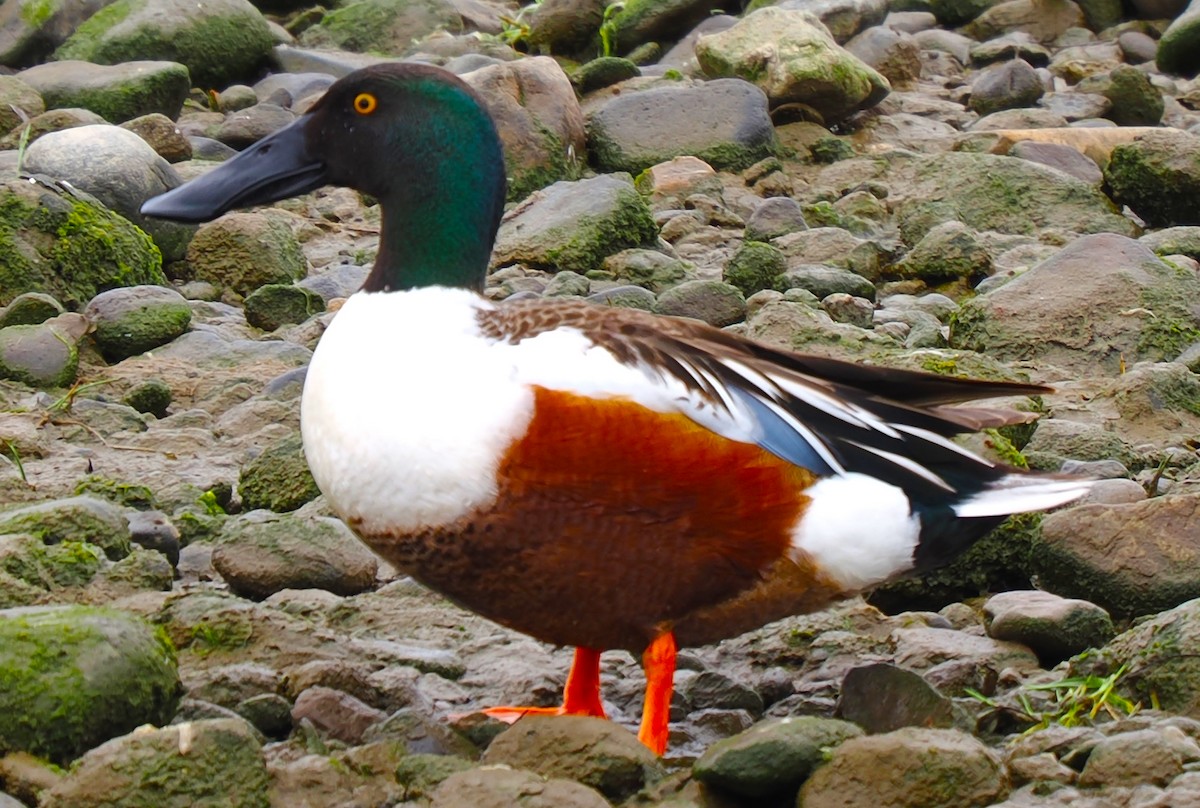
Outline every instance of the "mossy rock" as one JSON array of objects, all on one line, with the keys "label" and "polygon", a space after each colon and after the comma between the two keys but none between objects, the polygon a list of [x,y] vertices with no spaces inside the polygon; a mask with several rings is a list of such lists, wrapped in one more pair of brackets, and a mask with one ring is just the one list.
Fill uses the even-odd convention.
[{"label": "mossy rock", "polygon": [[28,533],[46,544],[56,544],[64,542],[87,542],[101,547],[110,560],[119,560],[130,553],[131,543],[129,527],[119,508],[113,504],[87,496],[79,496],[71,498],[47,501],[0,512],[0,533]]},{"label": "mossy rock", "polygon": [[49,591],[63,587],[79,587],[89,583],[102,566],[105,553],[98,547],[87,542],[69,541],[47,546],[33,536],[16,534],[12,535],[0,535],[0,570],[29,585],[43,591]]},{"label": "mossy rock", "polygon": [[163,724],[172,718],[182,692],[174,652],[165,635],[139,618],[114,610],[79,606],[22,608],[0,611],[0,752],[27,751],[62,764],[107,739],[129,732],[144,723]]},{"label": "mossy rock", "polygon": [[995,591],[1028,588],[1035,567],[1033,558],[1040,541],[1041,513],[1013,515],[973,545],[968,551],[946,566],[914,578],[903,579],[878,588],[871,593],[868,599],[873,605],[889,613],[923,610],[935,611],[949,604]]},{"label": "mossy rock", "polygon": [[1105,182],[1115,203],[1128,206],[1152,227],[1200,224],[1200,210],[1195,203],[1200,190],[1200,137],[1175,130],[1145,134],[1132,143],[1116,146],[1104,171]]},{"label": "mossy rock", "polygon": [[10,379],[33,387],[44,388],[66,387],[74,382],[77,376],[79,360],[78,346],[72,339],[47,321],[36,325],[18,325],[0,329],[0,379]]},{"label": "mossy rock", "polygon": [[248,722],[234,718],[215,718],[146,730],[117,738],[85,754],[65,777],[44,793],[41,804],[45,808],[190,808],[208,806],[227,808],[270,808],[269,779],[258,736]]},{"label": "mossy rock", "polygon": [[405,757],[398,763],[395,772],[396,780],[403,790],[405,800],[428,798],[440,783],[453,774],[473,768],[473,764],[461,758],[444,755],[426,754],[413,754]]},{"label": "mossy rock", "polygon": [[266,212],[229,213],[218,220],[201,226],[189,244],[187,253],[188,279],[206,281],[244,296],[267,284],[289,284],[306,276],[307,265],[298,240],[286,220]]},{"label": "mossy rock", "polygon": [[168,343],[185,332],[191,323],[192,312],[189,302],[173,289],[150,285],[111,290],[97,295],[88,305],[85,312],[94,325],[92,337],[103,356],[110,362],[118,362],[129,357],[139,355]]},{"label": "mossy rock", "polygon": [[640,68],[633,62],[625,58],[609,56],[594,59],[579,67],[571,77],[572,82],[583,94],[641,75]]},{"label": "mossy rock", "polygon": [[24,292],[48,293],[66,307],[78,309],[103,290],[139,284],[167,284],[161,268],[161,253],[145,233],[86,194],[43,183],[13,178],[0,184],[0,305],[7,305]]},{"label": "mossy rock", "polygon": [[141,413],[154,415],[159,418],[165,417],[168,408],[172,401],[173,395],[170,386],[160,379],[148,379],[132,387],[122,398],[122,402]]},{"label": "mossy rock", "polygon": [[50,295],[37,292],[27,292],[16,297],[0,314],[0,328],[16,325],[34,325],[42,323],[65,312],[64,307]]},{"label": "mossy rock", "polygon": [[725,265],[723,275],[725,281],[737,288],[747,297],[766,289],[777,289],[780,284],[780,276],[786,271],[787,263],[785,256],[777,247],[761,242],[747,241],[739,248]]},{"label": "mossy rock", "polygon": [[266,331],[272,331],[283,325],[303,322],[312,316],[326,310],[323,298],[315,292],[300,286],[285,284],[268,284],[260,287],[246,297],[244,303],[246,320],[253,326]]},{"label": "mossy rock", "polygon": [[274,442],[240,471],[238,489],[245,507],[249,509],[264,508],[278,513],[294,510],[321,495],[305,459],[301,436],[297,433]]},{"label": "mossy rock", "polygon": [[325,14],[320,23],[306,30],[301,37],[302,43],[308,47],[335,48],[362,53],[368,52],[399,55],[409,48],[412,42],[437,30],[459,33],[463,29],[462,15],[456,12],[452,4],[438,0],[360,0],[344,4]]},{"label": "mossy rock", "polygon": [[153,493],[149,487],[141,484],[126,482],[97,475],[89,475],[76,484],[74,494],[79,495],[92,495],[126,507],[142,510],[149,510],[157,507]]},{"label": "mossy rock", "polygon": [[54,54],[57,60],[73,59],[112,65],[141,60],[177,61],[187,67],[193,85],[205,88],[223,87],[240,80],[252,78],[265,65],[275,43],[265,18],[248,0],[207,0],[202,5],[182,0],[117,0],[88,18]]}]

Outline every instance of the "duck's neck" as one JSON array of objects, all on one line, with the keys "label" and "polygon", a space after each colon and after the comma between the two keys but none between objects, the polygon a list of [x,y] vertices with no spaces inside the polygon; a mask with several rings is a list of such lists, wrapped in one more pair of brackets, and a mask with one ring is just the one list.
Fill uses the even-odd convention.
[{"label": "duck's neck", "polygon": [[363,291],[398,291],[436,285],[482,290],[506,194],[505,167],[500,143],[491,120],[476,101],[461,92],[438,87],[449,95],[438,115],[398,134],[393,151],[400,156],[391,171],[380,199],[382,210],[381,237],[375,264],[363,287]]}]

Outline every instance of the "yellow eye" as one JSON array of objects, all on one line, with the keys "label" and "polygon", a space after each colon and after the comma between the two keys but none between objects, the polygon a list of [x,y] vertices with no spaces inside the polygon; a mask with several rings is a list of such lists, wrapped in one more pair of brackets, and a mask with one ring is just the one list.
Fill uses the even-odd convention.
[{"label": "yellow eye", "polygon": [[378,103],[375,95],[363,92],[357,95],[353,102],[353,107],[356,112],[363,115],[369,115],[375,111]]}]

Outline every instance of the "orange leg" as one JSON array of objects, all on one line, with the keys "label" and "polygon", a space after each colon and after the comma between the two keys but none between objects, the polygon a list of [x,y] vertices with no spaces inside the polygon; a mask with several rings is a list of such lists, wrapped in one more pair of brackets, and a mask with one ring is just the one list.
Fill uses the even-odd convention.
[{"label": "orange leg", "polygon": [[600,650],[580,647],[576,649],[565,687],[563,704],[559,707],[504,706],[488,708],[481,711],[493,718],[511,723],[526,715],[584,715],[606,718],[601,702],[599,690],[599,678]]},{"label": "orange leg", "polygon": [[663,756],[667,747],[670,705],[673,688],[673,677],[675,673],[677,645],[672,632],[666,632],[656,637],[643,653],[643,664],[647,681],[641,726],[638,736],[640,741],[658,756]]}]

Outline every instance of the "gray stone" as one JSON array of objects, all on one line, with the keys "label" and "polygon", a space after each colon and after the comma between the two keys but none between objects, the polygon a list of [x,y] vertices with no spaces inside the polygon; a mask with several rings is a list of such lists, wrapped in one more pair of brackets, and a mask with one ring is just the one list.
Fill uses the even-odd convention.
[{"label": "gray stone", "polygon": [[1041,80],[1032,66],[1021,59],[1013,59],[988,68],[978,74],[971,86],[970,108],[983,116],[1000,110],[1032,106],[1042,97],[1044,90]]},{"label": "gray stone", "polygon": [[187,67],[173,61],[132,61],[112,66],[81,61],[66,60],[46,63],[20,72],[19,78],[38,92],[47,106],[52,108],[75,107],[91,110],[113,123],[120,123],[142,115],[159,113],[173,119],[178,117],[190,86]]},{"label": "gray stone", "polygon": [[142,619],[115,610],[76,606],[50,606],[0,610],[0,666],[6,685],[0,692],[0,751],[27,751],[62,764],[108,739],[130,731],[144,723],[164,724],[174,713],[181,690],[174,655],[166,640]]},{"label": "gray stone", "polygon": [[182,258],[195,227],[142,216],[139,209],[146,200],[181,184],[179,178],[169,164],[142,138],[123,128],[107,125],[89,125],[46,134],[30,145],[25,156],[26,171],[46,174],[91,194],[112,209],[150,234],[167,261]]},{"label": "gray stone", "polygon": [[984,604],[985,626],[990,637],[1024,644],[1034,650],[1042,664],[1049,667],[1090,648],[1099,647],[1113,637],[1115,632],[1111,618],[1104,609],[1088,601],[1063,598],[1048,592],[1031,590],[1005,592],[993,596]]},{"label": "gray stone", "polygon": [[296,117],[291,111],[272,103],[262,103],[231,113],[213,134],[215,139],[235,149],[241,150],[293,122]]},{"label": "gray stone", "polygon": [[1169,497],[1156,497],[1132,504],[1084,505],[1044,517],[1042,537],[1034,562],[1042,586],[1059,595],[1085,599],[1104,608],[1119,619],[1155,613],[1200,596],[1200,552],[1196,531],[1200,495],[1188,494]]},{"label": "gray stone", "polygon": [[831,36],[839,43],[845,43],[861,31],[870,27],[879,25],[885,18],[890,5],[886,0],[783,0],[778,5],[785,10],[798,10],[813,14],[829,31]]},{"label": "gray stone", "polygon": [[229,584],[232,591],[248,597],[262,598],[284,589],[320,588],[345,596],[365,591],[374,585],[378,561],[341,521],[328,518],[310,520],[288,515],[278,515],[265,511],[254,511],[227,523],[222,531],[221,540],[213,554],[213,565]]},{"label": "gray stone", "polygon": [[594,293],[588,296],[588,300],[601,305],[641,309],[647,311],[652,311],[656,302],[656,297],[653,292],[640,286],[628,285],[622,285]]},{"label": "gray stone", "polygon": [[252,75],[265,64],[274,43],[265,19],[248,0],[211,0],[199,6],[186,0],[118,0],[84,22],[54,54],[57,60],[79,60],[114,65],[138,59],[161,59],[179,62],[187,67],[193,86],[220,87]]},{"label": "gray stone", "polygon": [[666,86],[616,95],[591,112],[588,118],[588,141],[591,152],[601,170],[637,173],[653,165],[684,155],[696,156],[717,169],[740,170],[771,154],[776,146],[765,94],[751,83],[737,79],[719,79],[690,86]]},{"label": "gray stone", "polygon": [[[62,781],[44,794],[41,804],[49,808],[101,808],[120,804],[132,808],[190,808],[198,805],[219,804],[236,808],[260,808],[268,804],[268,777],[259,742],[250,724],[236,718],[195,721],[156,729],[151,727],[119,737],[88,752]],[[147,794],[146,780],[155,780],[152,797]]]},{"label": "gray stone", "polygon": [[846,50],[880,73],[894,88],[911,88],[921,74],[920,46],[908,33],[886,26],[877,26],[865,29],[845,44]]},{"label": "gray stone", "polygon": [[432,792],[429,808],[461,808],[468,805],[474,808],[511,808],[518,805],[522,808],[608,808],[611,804],[595,790],[577,782],[559,778],[547,779],[531,772],[501,768],[475,768],[448,775]]},{"label": "gray stone", "polygon": [[537,267],[571,270],[582,274],[598,268],[605,258],[627,248],[652,243],[658,233],[648,209],[627,175],[615,174],[572,182],[558,182],[529,197],[514,213],[507,216],[501,226],[492,259],[498,265],[520,262]]},{"label": "gray stone", "polygon": [[694,318],[718,327],[723,327],[743,320],[746,312],[745,298],[737,287],[717,280],[695,280],[685,282],[666,290],[658,296],[654,311],[659,314]]},{"label": "gray stone", "polygon": [[1184,764],[1200,760],[1200,746],[1177,728],[1167,727],[1160,729],[1147,729],[1115,734],[1098,742],[1091,752],[1079,777],[1079,784],[1084,787],[1135,786],[1146,782],[1162,786],[1184,772]]},{"label": "gray stone", "polygon": [[835,293],[824,297],[821,302],[822,309],[827,312],[834,321],[853,325],[862,328],[869,328],[873,327],[875,306],[870,300],[843,293]]},{"label": "gray stone", "polygon": [[782,275],[781,288],[785,289],[798,288],[807,290],[820,299],[836,293],[843,293],[872,300],[875,296],[875,287],[869,280],[849,270],[834,267],[815,265],[790,269]]},{"label": "gray stone", "polygon": [[192,159],[193,153],[192,145],[169,117],[160,113],[150,113],[132,119],[121,124],[121,128],[132,131],[144,140],[162,157],[170,163],[174,163]]},{"label": "gray stone", "polygon": [[1073,91],[1069,92],[1048,92],[1038,101],[1039,105],[1063,118],[1070,123],[1085,120],[1102,118],[1110,111],[1112,104],[1108,98],[1100,94]]},{"label": "gray stone", "polygon": [[527,716],[495,738],[484,753],[483,762],[488,765],[503,764],[532,771],[544,777],[569,779],[593,788],[614,801],[623,801],[660,776],[662,772],[653,754],[629,731],[607,720],[583,716]]},{"label": "gray stone", "polygon": [[860,736],[863,731],[853,724],[838,720],[806,716],[766,720],[737,735],[712,744],[693,765],[693,777],[706,784],[743,797],[762,798],[792,794],[825,759],[827,751],[848,739]]},{"label": "gray stone", "polygon": [[1158,45],[1157,41],[1145,33],[1131,30],[1122,32],[1117,38],[1117,42],[1127,63],[1137,65],[1156,61]]},{"label": "gray stone", "polygon": [[[1004,794],[1006,787],[999,762],[991,751],[971,735],[950,730],[905,728],[894,732],[848,739],[834,750],[830,762],[816,770],[801,788],[798,804],[817,807],[844,805],[881,805],[929,808],[990,804]],[[946,789],[947,782],[953,782],[953,788]]]},{"label": "gray stone", "polygon": [[794,232],[808,228],[800,203],[790,197],[773,197],[762,201],[745,221],[745,237],[747,241],[767,241]]},{"label": "gray stone", "polygon": [[699,38],[696,48],[697,57],[706,74],[713,77],[737,76],[754,82],[766,93],[773,106],[789,103],[803,104],[812,108],[828,125],[858,110],[874,106],[888,94],[891,87],[882,75],[837,45],[825,27],[811,13],[768,7],[754,11],[728,30]]},{"label": "gray stone", "polygon": [[354,745],[362,743],[365,733],[373,726],[382,722],[386,717],[385,713],[368,705],[351,695],[331,688],[315,686],[306,689],[300,693],[291,709],[291,721],[296,724],[308,720],[320,732],[328,737]]},{"label": "gray stone", "polygon": [[1097,187],[1103,182],[1103,175],[1098,165],[1073,146],[1053,143],[1041,143],[1033,141],[1022,141],[1014,145],[1009,151],[1009,155],[1052,167]]},{"label": "gray stone", "polygon": [[45,3],[40,0],[19,0],[11,6],[12,13],[6,12],[0,23],[0,64],[14,68],[32,65],[43,61],[76,30],[80,24],[112,1],[110,0],[81,0],[77,2],[59,2]]},{"label": "gray stone", "polygon": [[137,355],[169,343],[188,329],[192,315],[188,302],[175,290],[158,286],[137,286],[111,290],[101,293],[90,301],[84,313],[94,327],[92,338],[107,360],[114,362]]},{"label": "gray stone", "polygon": [[1005,33],[1019,32],[1027,34],[1036,41],[1045,44],[1052,43],[1070,28],[1084,28],[1085,20],[1080,7],[1070,0],[1005,0],[1005,2],[995,3],[963,28],[963,32],[983,42]]},{"label": "gray stone", "polygon": [[[39,92],[17,76],[0,76],[0,102],[3,106],[0,110],[0,132],[9,132],[19,126],[23,127],[26,120],[31,119],[45,112],[45,103]],[[0,32],[4,24],[0,23]],[[18,114],[18,110],[25,115]]]},{"label": "gray stone", "polygon": [[952,701],[927,682],[918,673],[885,663],[877,663],[852,668],[843,679],[837,715],[872,734],[889,732],[905,727],[926,727],[949,728],[954,727],[956,715]]}]

